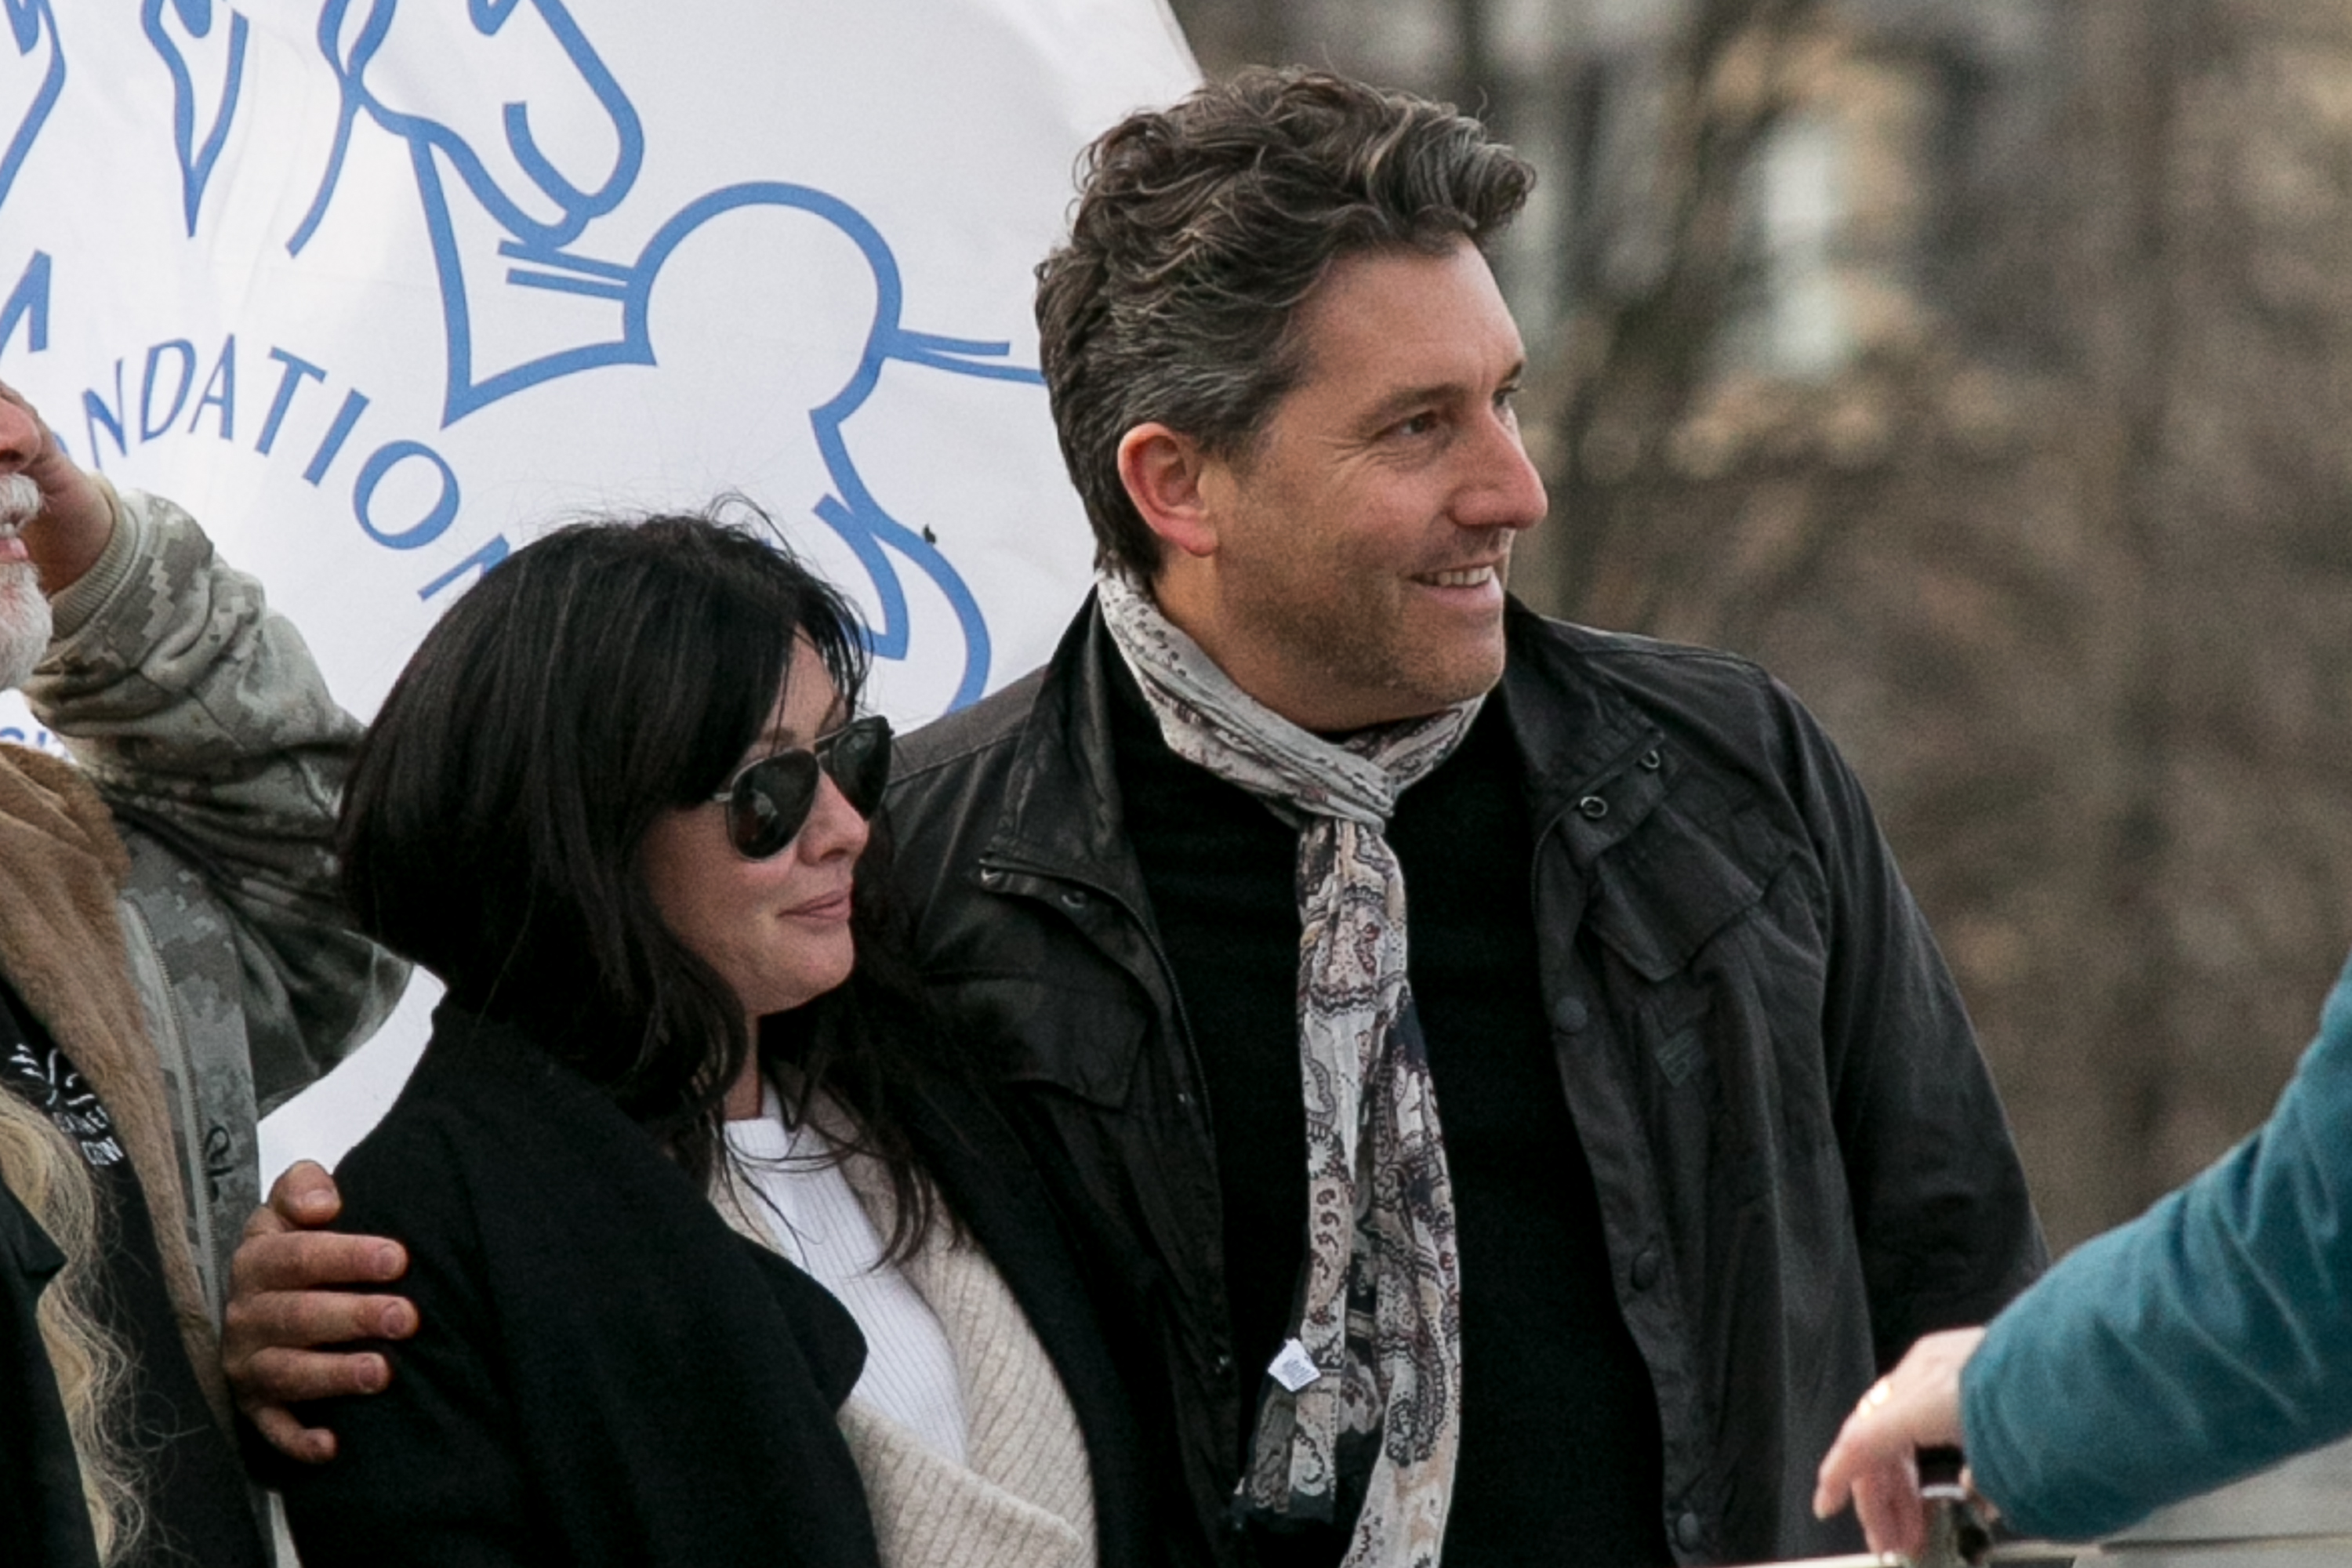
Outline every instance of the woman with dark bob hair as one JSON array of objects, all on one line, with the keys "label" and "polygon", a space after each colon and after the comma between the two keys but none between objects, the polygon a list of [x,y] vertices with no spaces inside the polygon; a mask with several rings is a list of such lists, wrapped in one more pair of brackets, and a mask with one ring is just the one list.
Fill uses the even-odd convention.
[{"label": "woman with dark bob hair", "polygon": [[340,1434],[340,1458],[278,1476],[305,1563],[796,1564],[924,1568],[1141,1563],[1150,1556],[1139,1438],[1038,1176],[982,1091],[957,1072],[878,909],[875,810],[889,762],[887,725],[856,714],[866,654],[849,606],[768,536],[707,515],[567,526],[493,568],[428,635],[382,708],[351,777],[341,824],[345,884],[359,925],[447,985],[424,1058],[389,1115],[341,1163],[340,1229],[402,1240],[420,1330],[385,1351],[394,1373],[385,1392],[310,1407]]}]

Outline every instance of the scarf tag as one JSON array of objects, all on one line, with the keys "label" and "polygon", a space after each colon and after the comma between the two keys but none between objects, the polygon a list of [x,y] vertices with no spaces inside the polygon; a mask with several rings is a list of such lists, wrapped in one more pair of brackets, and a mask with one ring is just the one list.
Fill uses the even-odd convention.
[{"label": "scarf tag", "polygon": [[1299,1339],[1295,1337],[1286,1341],[1267,1368],[1268,1374],[1287,1392],[1296,1394],[1321,1378],[1322,1373]]}]

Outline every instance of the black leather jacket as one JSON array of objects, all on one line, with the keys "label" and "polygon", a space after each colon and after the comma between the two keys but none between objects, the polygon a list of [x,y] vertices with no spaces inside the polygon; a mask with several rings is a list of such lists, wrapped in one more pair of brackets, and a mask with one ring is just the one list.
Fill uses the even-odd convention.
[{"label": "black leather jacket", "polygon": [[[1523,760],[1537,844],[1528,888],[1564,1092],[1597,1184],[1621,1308],[1651,1374],[1663,1423],[1665,1536],[1685,1563],[1852,1551],[1853,1526],[1811,1519],[1811,1472],[1846,1411],[1876,1373],[1923,1331],[1988,1317],[2033,1278],[2045,1254],[2002,1113],[1955,988],[1852,775],[1825,735],[1786,689],[1742,658],[1549,622],[1513,605],[1503,700]],[[1140,1413],[1161,1425],[1205,1553],[1234,1559],[1220,1522],[1237,1475],[1242,1429],[1223,1289],[1218,1168],[1193,1047],[1122,820],[1109,735],[1108,635],[1089,604],[1045,669],[905,742],[890,802],[897,875],[934,993],[1014,1086],[1020,1111],[1089,1239],[1091,1268],[1127,1297]]]}]

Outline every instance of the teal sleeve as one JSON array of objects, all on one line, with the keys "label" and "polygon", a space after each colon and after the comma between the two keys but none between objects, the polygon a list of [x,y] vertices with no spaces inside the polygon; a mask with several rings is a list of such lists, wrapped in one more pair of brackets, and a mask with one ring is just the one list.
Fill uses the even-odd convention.
[{"label": "teal sleeve", "polygon": [[2352,962],[2325,1005],[2320,1030],[2268,1121],[2215,1164],[2133,1222],[2084,1245],[1998,1318],[1962,1376],[1962,1410],[1968,1456],[1978,1486],[2022,1532],[2076,1541],[2113,1532],[2165,1504],[2213,1488],[2352,1431]]}]

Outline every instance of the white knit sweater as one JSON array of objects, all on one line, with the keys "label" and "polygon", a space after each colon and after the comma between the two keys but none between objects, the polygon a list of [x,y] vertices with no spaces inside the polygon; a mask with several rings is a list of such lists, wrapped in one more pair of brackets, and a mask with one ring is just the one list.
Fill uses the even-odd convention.
[{"label": "white knit sweater", "polygon": [[[1006,1284],[982,1252],[942,1215],[921,1248],[898,1270],[935,1314],[954,1358],[965,1419],[965,1463],[960,1464],[855,1394],[837,1418],[865,1486],[884,1568],[1096,1568],[1097,1542],[1090,1474],[1078,1423],[1052,1364]],[[878,1233],[888,1235],[895,1214],[887,1171],[878,1163],[853,1153],[840,1167]],[[718,1184],[713,1199],[732,1227],[769,1249],[781,1251],[767,1224],[742,1202],[740,1180]]]}]

